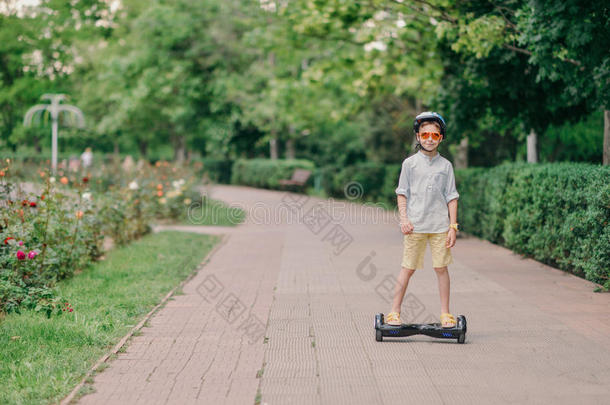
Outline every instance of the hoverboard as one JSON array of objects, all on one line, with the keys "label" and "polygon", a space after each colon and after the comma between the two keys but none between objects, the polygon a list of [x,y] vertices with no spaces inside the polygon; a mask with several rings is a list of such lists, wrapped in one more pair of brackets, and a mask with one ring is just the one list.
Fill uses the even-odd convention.
[{"label": "hoverboard", "polygon": [[379,313],[375,317],[376,341],[381,342],[384,337],[402,337],[420,334],[442,339],[457,339],[457,343],[464,343],[467,329],[466,323],[466,319],[464,315],[460,315],[456,317],[456,326],[451,328],[443,328],[440,323],[416,324],[403,324],[399,326],[391,325],[384,323],[384,313]]}]

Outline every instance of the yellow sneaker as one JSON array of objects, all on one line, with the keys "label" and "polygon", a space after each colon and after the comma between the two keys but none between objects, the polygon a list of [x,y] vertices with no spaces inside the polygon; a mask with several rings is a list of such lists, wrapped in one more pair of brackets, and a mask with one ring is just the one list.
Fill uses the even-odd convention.
[{"label": "yellow sneaker", "polygon": [[385,320],[388,325],[397,326],[401,326],[402,324],[401,320],[400,319],[400,314],[396,312],[391,312],[389,313],[388,313]]}]

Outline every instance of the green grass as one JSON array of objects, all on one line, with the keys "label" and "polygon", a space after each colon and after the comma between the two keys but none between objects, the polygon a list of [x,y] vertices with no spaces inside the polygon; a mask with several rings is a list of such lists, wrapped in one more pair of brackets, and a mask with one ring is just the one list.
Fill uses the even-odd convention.
[{"label": "green grass", "polygon": [[157,304],[173,288],[188,277],[218,241],[219,237],[177,232],[163,232],[146,236],[140,240],[108,254],[106,260],[96,263],[83,273],[61,283],[56,290],[75,308],[71,314],[67,312],[49,319],[43,314],[27,311],[6,316],[0,323],[0,404],[25,404],[58,402],[77,385],[91,366],[106,353]]},{"label": "green grass", "polygon": [[180,222],[185,225],[200,225],[223,226],[234,226],[244,221],[246,214],[243,210],[237,207],[230,206],[220,201],[207,198],[203,206],[197,203],[193,204],[186,210],[184,215]]}]

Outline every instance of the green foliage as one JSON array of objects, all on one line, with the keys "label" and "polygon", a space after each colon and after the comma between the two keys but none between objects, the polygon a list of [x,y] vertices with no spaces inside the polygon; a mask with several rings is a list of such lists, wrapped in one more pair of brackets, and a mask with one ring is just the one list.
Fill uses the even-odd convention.
[{"label": "green foliage", "polygon": [[0,13],[0,113],[0,147],[16,147],[18,143],[33,139],[37,142],[40,137],[25,137],[23,131],[17,136],[11,137],[13,131],[20,129],[23,117],[28,108],[37,103],[43,93],[69,93],[71,75],[78,55],[78,44],[89,41],[95,42],[109,33],[115,16],[110,10],[108,2],[101,0],[70,2],[59,0],[43,0],[39,6],[26,7],[16,2],[3,2],[4,13]]},{"label": "green foliage", "polygon": [[[424,109],[438,110],[449,120],[449,146],[466,137],[477,154],[474,163],[489,166],[505,160],[518,160],[526,134],[533,128],[541,137],[545,130],[584,119],[608,104],[610,76],[608,8],[603,1],[507,0],[500,2],[431,0],[410,2],[373,0],[366,2],[296,0],[287,2],[216,0],[197,2],[182,0],[125,0],[116,14],[105,0],[71,2],[46,0],[41,3],[49,12],[30,13],[35,7],[18,16],[16,10],[0,15],[0,148],[28,147],[41,152],[49,143],[48,128],[21,128],[22,115],[45,91],[73,94],[73,103],[85,111],[89,128],[80,132],[62,130],[59,147],[81,149],[92,144],[100,151],[121,150],[151,158],[201,155],[220,160],[269,156],[269,142],[276,139],[281,157],[286,143],[297,145],[295,157],[314,161],[318,167],[330,165],[346,166],[365,161],[400,163],[404,146],[412,143],[411,118]],[[596,160],[599,149],[588,132],[591,147],[579,142],[579,152],[571,153],[579,135],[564,132],[560,137],[565,150],[541,144],[542,160]]]},{"label": "green foliage", "polygon": [[444,61],[446,71],[437,100],[449,123],[450,133],[458,137],[467,136],[472,143],[493,150],[492,146],[488,147],[484,144],[486,135],[499,136],[508,136],[523,143],[526,135],[532,128],[540,135],[553,123],[561,124],[569,120],[576,120],[588,112],[586,104],[579,98],[561,100],[566,83],[564,79],[555,81],[539,80],[537,66],[532,66],[526,55],[502,48],[494,48],[486,57],[475,58],[455,53],[449,50],[450,42],[444,42],[442,46],[446,57]]},{"label": "green foliage", "polygon": [[610,9],[606,1],[600,0],[587,1],[571,0],[529,0],[516,12],[519,35],[519,43],[531,52],[530,63],[539,67],[538,78],[553,81],[562,80],[565,84],[562,95],[565,102],[574,98],[585,101],[591,109],[610,108]]},{"label": "green foliage", "polygon": [[489,169],[475,168],[464,170],[456,170],[456,181],[460,195],[459,204],[459,216],[462,229],[495,243],[502,244],[503,221],[506,214],[503,201],[507,185],[507,178],[512,167],[511,165],[503,165],[492,169],[493,175],[485,175]]},{"label": "green foliage", "polygon": [[[123,136],[128,136],[136,139],[141,152],[146,155],[148,147],[170,142],[176,149],[184,148],[186,133],[194,133],[200,120],[204,83],[208,60],[204,58],[206,50],[196,48],[208,46],[206,41],[209,37],[202,30],[205,25],[205,7],[190,7],[185,1],[169,5],[154,1],[150,7],[128,23],[128,32],[121,32],[121,39],[115,38],[106,49],[90,50],[87,56],[87,71],[83,72],[84,80],[79,85],[84,110],[92,115],[97,123],[96,132]],[[200,41],[193,41],[196,36]]]},{"label": "green foliage", "polygon": [[399,178],[402,165],[400,164],[389,164],[384,167],[386,168],[385,175],[383,181],[383,187],[381,191],[380,201],[387,203],[390,207],[394,207],[396,203],[396,195],[395,191],[398,185]]},{"label": "green foliage", "polygon": [[610,185],[607,181],[610,176],[610,168],[583,164],[562,163],[541,165],[509,164],[490,169],[471,169],[455,171],[460,195],[460,221],[465,231],[506,246],[515,251],[551,265],[583,276],[610,289],[610,225]]},{"label": "green foliage", "polygon": [[[222,84],[220,96],[231,101],[232,121],[237,113],[243,123],[260,129],[265,135],[257,140],[257,147],[275,138],[280,141],[297,140],[300,156],[314,161],[319,165],[353,163],[369,158],[376,161],[396,160],[395,151],[410,128],[415,98],[429,100],[441,72],[433,49],[434,33],[425,14],[408,13],[409,7],[398,3],[390,4],[376,0],[365,5],[340,1],[320,2],[298,1],[277,4],[277,9],[270,7],[261,15],[255,13],[254,27],[242,38],[252,47],[245,52],[252,58],[249,69],[240,75],[218,76]],[[236,135],[227,131],[228,138]]]},{"label": "green foliage", "polygon": [[467,13],[465,20],[455,27],[449,22],[441,22],[437,27],[436,31],[439,37],[447,39],[452,42],[451,49],[458,53],[463,52],[473,53],[476,58],[487,57],[494,48],[501,46],[506,42],[511,42],[515,40],[515,34],[507,34],[505,21],[501,16],[485,14],[476,17],[471,13]]},{"label": "green foliage", "polygon": [[603,111],[597,111],[574,124],[568,123],[558,126],[552,124],[542,136],[538,137],[538,148],[540,161],[545,162],[570,161],[573,162],[601,162],[603,150]]},{"label": "green foliage", "polygon": [[[236,184],[241,184],[256,187],[274,189],[282,189],[279,180],[283,179],[290,179],[295,169],[305,169],[313,172],[314,168],[314,164],[309,161],[301,159],[295,160],[280,160],[258,159],[247,160],[239,159],[233,164],[231,183]],[[309,181],[311,182],[311,176]]]},{"label": "green foliage", "polygon": [[340,121],[336,123],[326,123],[320,126],[317,131],[300,139],[298,143],[299,149],[299,154],[304,158],[313,161],[318,167],[330,165],[347,166],[366,159],[367,153],[363,133],[368,133],[368,129],[365,122],[355,120],[350,122]]}]

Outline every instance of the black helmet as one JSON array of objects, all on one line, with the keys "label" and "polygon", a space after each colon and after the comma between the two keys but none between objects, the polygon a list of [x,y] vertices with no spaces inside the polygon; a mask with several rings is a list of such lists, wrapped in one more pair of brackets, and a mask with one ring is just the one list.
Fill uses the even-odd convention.
[{"label": "black helmet", "polygon": [[443,135],[443,138],[446,138],[446,123],[441,115],[435,112],[423,112],[418,115],[415,118],[413,126],[414,133],[417,134],[419,130],[421,124],[427,121],[432,121],[437,123],[440,125],[441,135]]}]

